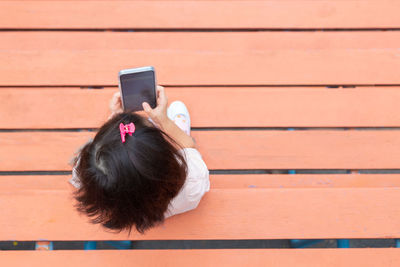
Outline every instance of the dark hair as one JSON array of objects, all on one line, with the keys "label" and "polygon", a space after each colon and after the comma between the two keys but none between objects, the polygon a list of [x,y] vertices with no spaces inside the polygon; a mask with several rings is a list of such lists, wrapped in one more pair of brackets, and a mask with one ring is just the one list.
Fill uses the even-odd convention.
[{"label": "dark hair", "polygon": [[[131,230],[133,226],[141,233],[151,227],[163,222],[165,213],[171,200],[178,194],[186,179],[187,166],[176,142],[161,130],[152,125],[148,120],[137,114],[125,112],[114,116],[100,128],[93,141],[85,145],[76,159],[76,172],[81,184],[80,189],[75,192],[76,206],[79,211],[88,215],[93,223],[100,223],[105,227],[116,231]],[[120,122],[125,124],[134,123],[135,131],[132,136],[126,135],[126,142],[122,144],[119,127]]]}]

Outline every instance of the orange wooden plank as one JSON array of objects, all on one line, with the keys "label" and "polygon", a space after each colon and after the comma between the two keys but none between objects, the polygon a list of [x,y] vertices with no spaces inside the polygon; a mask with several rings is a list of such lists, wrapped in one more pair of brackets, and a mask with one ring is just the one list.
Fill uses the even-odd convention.
[{"label": "orange wooden plank", "polygon": [[266,174],[264,175],[259,174],[255,175],[210,175],[211,187],[215,189],[234,188],[354,188],[387,187],[400,187],[400,174],[298,174],[294,175],[280,174]]},{"label": "orange wooden plank", "polygon": [[0,1],[1,28],[25,29],[44,28],[71,28],[75,29],[84,28],[91,29],[104,28],[155,28],[160,29],[177,28],[181,29],[204,28],[307,28],[395,28],[400,26],[398,15],[400,8],[399,1],[388,1],[211,1],[72,1]]},{"label": "orange wooden plank", "polygon": [[287,266],[324,267],[357,266],[372,267],[379,266],[394,267],[400,265],[400,255],[397,248],[355,248],[353,249],[261,249],[221,249],[215,250],[205,249],[197,250],[193,249],[179,250],[132,250],[128,251],[124,250],[80,251],[51,251],[47,252],[27,251],[4,251],[0,252],[0,260],[3,262],[13,266],[43,266],[44,261],[47,266],[60,266],[58,267],[89,265],[92,266],[130,266],[133,262],[138,266],[163,266],[167,267],[184,266],[273,266],[282,267]]},{"label": "orange wooden plank", "polygon": [[72,186],[66,183],[63,189],[40,189],[30,188],[24,189],[20,186],[0,191],[0,207],[3,215],[0,219],[0,240],[121,240],[128,239],[153,240],[176,239],[261,239],[321,238],[400,238],[400,206],[392,204],[400,201],[399,187],[359,188],[269,188],[212,189],[205,196],[196,210],[180,215],[171,217],[163,225],[148,231],[144,236],[133,232],[130,236],[125,232],[116,234],[105,231],[100,226],[87,223],[87,217],[80,215],[75,211],[71,194]]},{"label": "orange wooden plank", "polygon": [[[294,175],[280,174],[254,174],[240,175],[236,174],[226,175],[221,175],[210,175],[211,188],[215,189],[258,188],[349,188],[400,187],[400,174],[298,174]],[[7,192],[14,190],[19,190],[17,192],[37,190],[63,190],[71,175],[12,175],[8,176],[0,176],[0,182],[1,184],[0,191]]]},{"label": "orange wooden plank", "polygon": [[6,86],[21,85],[116,85],[118,70],[125,68],[147,65],[155,66],[159,83],[163,85],[273,85],[356,84],[400,84],[400,78],[395,70],[400,68],[398,57],[398,44],[400,40],[400,32],[393,31],[383,32],[213,32],[182,33],[178,32],[160,33],[75,32],[3,32],[0,37],[0,62],[4,62],[0,67],[0,85]]},{"label": "orange wooden plank", "polygon": [[[220,88],[216,87],[208,88],[173,88],[167,88],[167,92],[170,102],[178,99],[185,102],[189,108],[191,116],[192,127],[400,127],[400,109],[398,104],[400,100],[400,87],[383,88],[369,87],[338,89],[314,88],[253,88],[249,87],[229,88]],[[103,90],[81,90],[74,88],[60,88],[20,89],[0,89],[0,128],[10,129],[27,128],[32,129],[51,128],[98,128],[108,117],[108,104],[112,94],[117,91],[116,87]]]},{"label": "orange wooden plank", "polygon": [[[397,130],[389,131],[370,130],[366,131],[338,131],[318,130],[316,131],[196,131],[192,134],[197,141],[198,147],[210,169],[397,169],[400,164],[400,151],[396,148],[400,147],[400,137]],[[0,171],[18,171],[71,170],[68,162],[74,151],[90,138],[94,133],[84,132],[4,132],[0,134]]]}]

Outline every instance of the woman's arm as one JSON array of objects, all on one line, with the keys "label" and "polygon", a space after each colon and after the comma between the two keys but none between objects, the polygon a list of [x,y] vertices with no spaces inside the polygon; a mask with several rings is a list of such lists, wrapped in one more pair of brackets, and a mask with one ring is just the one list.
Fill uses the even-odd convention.
[{"label": "woman's arm", "polygon": [[160,128],[165,132],[178,143],[181,147],[186,148],[195,148],[195,143],[192,137],[189,136],[178,127],[173,121],[168,118],[164,121],[160,123]]},{"label": "woman's arm", "polygon": [[181,147],[186,148],[195,148],[195,143],[192,137],[189,136],[176,125],[173,121],[168,118],[167,114],[167,110],[168,100],[163,86],[157,86],[157,108],[152,109],[148,103],[144,102],[142,105],[146,114],[150,118],[166,133],[178,143]]}]

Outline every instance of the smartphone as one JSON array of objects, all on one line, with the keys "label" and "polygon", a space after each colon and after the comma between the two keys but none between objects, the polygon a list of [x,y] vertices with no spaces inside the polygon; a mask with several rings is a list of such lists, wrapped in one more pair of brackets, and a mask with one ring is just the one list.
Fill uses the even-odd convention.
[{"label": "smartphone", "polygon": [[156,108],[156,82],[155,71],[152,66],[143,67],[130,69],[121,70],[119,73],[119,85],[121,96],[121,100],[124,111],[138,111],[143,110],[142,103],[147,102],[152,108]]}]

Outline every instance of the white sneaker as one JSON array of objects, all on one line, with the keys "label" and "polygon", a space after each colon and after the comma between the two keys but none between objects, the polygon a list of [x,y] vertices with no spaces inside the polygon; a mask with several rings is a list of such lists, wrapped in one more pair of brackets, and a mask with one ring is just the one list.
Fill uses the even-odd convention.
[{"label": "white sneaker", "polygon": [[190,136],[191,123],[190,122],[190,116],[188,111],[184,103],[180,101],[175,101],[170,104],[170,105],[167,110],[167,115],[171,120],[175,122],[176,125],[188,135]]}]

